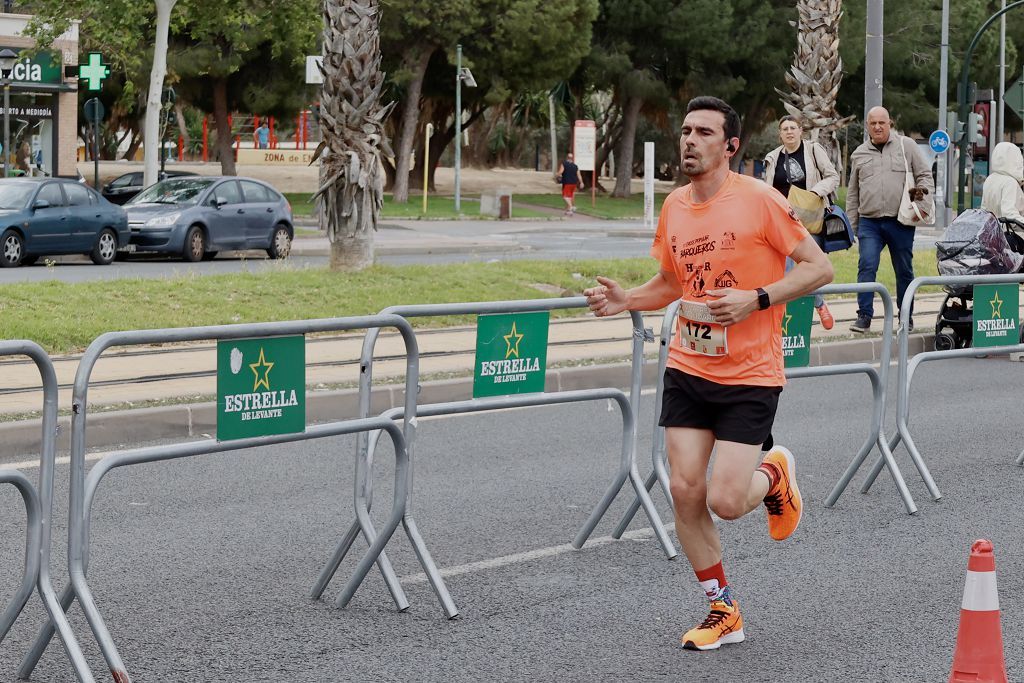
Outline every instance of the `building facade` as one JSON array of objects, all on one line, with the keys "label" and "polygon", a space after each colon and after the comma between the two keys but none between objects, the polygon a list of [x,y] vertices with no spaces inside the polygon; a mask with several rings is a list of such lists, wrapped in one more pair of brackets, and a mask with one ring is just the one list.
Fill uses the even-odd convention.
[{"label": "building facade", "polygon": [[[0,102],[0,115],[9,116],[10,140],[9,148],[1,151],[7,156],[10,167],[32,175],[75,175],[78,143],[78,23],[74,22],[67,31],[58,38],[51,49],[31,56],[23,53],[34,47],[34,41],[23,34],[31,16],[15,14],[0,14],[0,49],[9,48],[19,53],[19,59],[11,75],[9,88],[10,112],[4,112]],[[75,67],[68,70],[72,74],[65,78],[65,66]]]}]

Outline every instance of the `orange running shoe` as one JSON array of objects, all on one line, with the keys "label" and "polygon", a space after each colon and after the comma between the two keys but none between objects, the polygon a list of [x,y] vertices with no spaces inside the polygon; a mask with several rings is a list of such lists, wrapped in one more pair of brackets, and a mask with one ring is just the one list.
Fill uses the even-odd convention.
[{"label": "orange running shoe", "polygon": [[816,309],[817,310],[822,327],[826,330],[831,330],[834,325],[834,318],[827,305],[823,302],[821,306]]},{"label": "orange running shoe", "polygon": [[711,601],[710,613],[700,625],[686,632],[681,638],[682,646],[687,649],[696,650],[710,650],[717,649],[723,644],[738,643],[744,641],[743,623],[738,604],[734,599],[730,604],[722,600]]},{"label": "orange running shoe", "polygon": [[763,500],[767,515],[769,530],[772,539],[781,541],[791,536],[798,526],[802,515],[802,500],[795,477],[795,458],[786,448],[776,445],[766,456],[764,462],[774,465],[781,473],[777,482],[769,491]]}]

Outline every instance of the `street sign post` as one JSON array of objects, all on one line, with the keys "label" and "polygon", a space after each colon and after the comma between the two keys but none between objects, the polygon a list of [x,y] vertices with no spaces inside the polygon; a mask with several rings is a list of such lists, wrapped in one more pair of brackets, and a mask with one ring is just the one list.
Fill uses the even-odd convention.
[{"label": "street sign post", "polygon": [[86,101],[84,107],[84,113],[86,120],[92,127],[93,137],[94,179],[94,189],[100,192],[99,177],[99,146],[98,142],[99,132],[99,125],[105,115],[105,109],[102,103],[98,98],[94,97]]},{"label": "street sign post", "polygon": [[575,120],[573,130],[573,139],[572,143],[574,160],[580,172],[585,171],[592,171],[591,185],[592,197],[592,208],[596,203],[596,186],[598,174],[596,166],[596,123],[591,120]]},{"label": "street sign post", "polygon": [[951,140],[949,135],[943,130],[935,130],[929,138],[929,143],[931,150],[937,154],[943,154],[949,148]]},{"label": "street sign post", "polygon": [[1024,119],[1024,75],[1022,78],[1013,83],[1006,91],[1004,95],[1004,101],[1007,106],[1016,113],[1019,118]]}]

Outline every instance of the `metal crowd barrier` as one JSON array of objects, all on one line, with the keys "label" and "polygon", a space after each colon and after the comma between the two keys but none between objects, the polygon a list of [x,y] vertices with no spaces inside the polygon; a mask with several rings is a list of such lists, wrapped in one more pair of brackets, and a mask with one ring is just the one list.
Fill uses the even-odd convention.
[{"label": "metal crowd barrier", "polygon": [[[108,472],[118,467],[370,431],[386,430],[394,443],[396,461],[394,502],[387,522],[379,535],[366,535],[370,547],[357,566],[345,589],[353,593],[382,553],[404,515],[406,497],[411,481],[407,444],[414,432],[419,358],[416,338],[408,321],[395,315],[370,316],[314,320],[107,333],[95,339],[82,356],[74,382],[70,472],[68,561],[71,583],[61,594],[59,616],[63,614],[77,597],[116,683],[129,683],[130,679],[107,627],[96,605],[86,579],[89,550],[89,531],[91,508],[99,483]],[[244,438],[220,443],[212,439],[122,451],[106,455],[85,475],[87,395],[91,373],[102,353],[110,347],[182,342],[214,339],[223,340],[361,329],[378,326],[396,327],[402,335],[407,350],[405,420],[401,429],[393,420],[379,417],[342,421],[308,427],[301,433]],[[28,678],[48,645],[53,633],[53,620],[44,626],[19,670],[19,677]]]},{"label": "metal crowd barrier", "polygon": [[[920,364],[931,361],[956,358],[975,357],[980,353],[996,355],[1024,351],[1024,344],[1019,344],[992,347],[957,349],[924,352],[909,358],[908,323],[915,293],[921,286],[940,285],[1024,284],[1024,274],[1000,275],[921,277],[913,279],[904,295],[901,311],[898,358],[897,401],[897,433],[889,443],[890,449],[894,449],[902,440],[933,499],[937,501],[941,499],[941,494],[915,443],[909,427],[910,402],[909,397],[915,371]],[[875,462],[862,488],[862,492],[868,492],[882,466],[881,462]],[[1016,460],[1017,465],[1024,466],[1024,451]]]},{"label": "metal crowd barrier", "polygon": [[[833,507],[873,448],[877,446],[880,452],[879,463],[886,464],[909,514],[916,514],[917,508],[891,452],[883,427],[887,379],[891,356],[893,317],[892,299],[885,287],[877,283],[828,284],[814,292],[820,294],[874,292],[880,296],[884,309],[883,331],[880,367],[876,369],[868,362],[786,369],[786,377],[791,379],[810,377],[849,375],[862,373],[867,375],[871,383],[873,396],[873,407],[871,427],[866,441],[825,500],[825,507]],[[663,428],[658,425],[663,397],[663,378],[679,306],[678,300],[666,308],[660,340],[658,381],[655,400],[652,457],[653,470],[645,482],[645,489],[649,490],[658,482],[670,505],[672,504]],[[634,500],[613,533],[613,537],[618,538],[626,531],[638,508],[638,501]]]},{"label": "metal crowd barrier", "polygon": [[[644,331],[642,315],[633,311],[632,379],[629,399],[620,391],[612,389],[596,389],[481,398],[418,407],[419,415],[461,414],[514,407],[535,406],[604,399],[617,400],[623,416],[623,440],[620,467],[611,485],[573,541],[577,549],[583,545],[627,479],[632,485],[667,556],[672,560],[677,553],[643,484],[636,465],[636,416],[642,384],[643,345],[646,340],[654,341],[649,332]],[[359,532],[370,537],[374,534],[368,512],[372,498],[372,459],[377,436],[363,433],[358,436],[357,447],[357,518],[322,573],[312,595],[319,598]],[[587,307],[585,297],[554,299],[386,307],[381,313],[408,317],[535,312]],[[448,618],[458,617],[458,611],[419,534],[412,512],[411,500],[407,500],[403,522],[416,552],[424,566],[429,580]],[[364,340],[361,362],[360,389],[360,416],[369,415],[372,383],[373,353],[379,330],[369,329]],[[379,565],[390,585],[399,583],[388,563],[382,561]],[[335,602],[340,607],[346,606],[352,593],[346,588]],[[408,415],[407,410],[395,409],[384,414],[395,417]],[[410,436],[407,443],[411,458],[414,451],[414,437]]]},{"label": "metal crowd barrier", "polygon": [[50,561],[53,495],[58,407],[58,385],[54,368],[48,355],[37,343],[21,340],[0,342],[0,356],[24,355],[32,359],[40,372],[44,397],[38,492],[29,479],[19,471],[11,469],[0,469],[0,483],[10,483],[18,489],[25,504],[27,516],[27,536],[24,573],[20,587],[0,617],[0,645],[26,605],[35,586],[51,620],[55,623],[66,653],[79,681],[92,683],[94,679],[64,613],[60,608],[50,577]]}]

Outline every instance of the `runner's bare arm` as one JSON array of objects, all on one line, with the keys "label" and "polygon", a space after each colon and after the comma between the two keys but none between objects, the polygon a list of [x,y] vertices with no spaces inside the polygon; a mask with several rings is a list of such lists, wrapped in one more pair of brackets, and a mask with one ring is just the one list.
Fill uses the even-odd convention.
[{"label": "runner's bare arm", "polygon": [[627,310],[637,310],[644,311],[661,309],[680,296],[682,291],[674,273],[662,270],[649,281],[640,286],[626,290],[614,280],[600,276],[597,277],[598,286],[584,290],[588,305],[597,317],[605,317],[617,314]]},{"label": "runner's bare arm", "polygon": [[[782,304],[805,295],[832,281],[834,274],[831,262],[809,235],[801,241],[789,256],[797,263],[795,267],[780,280],[769,284],[763,288],[768,294],[772,305]],[[738,323],[758,309],[758,297],[755,290],[729,289],[707,290],[708,295],[715,298],[708,302],[709,309],[717,322],[727,326]]]}]

